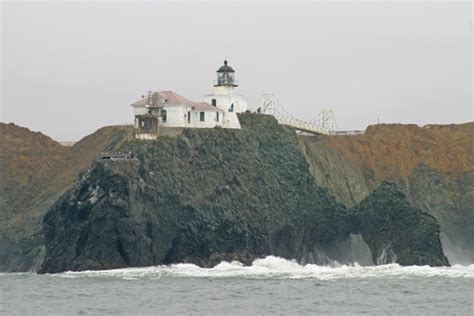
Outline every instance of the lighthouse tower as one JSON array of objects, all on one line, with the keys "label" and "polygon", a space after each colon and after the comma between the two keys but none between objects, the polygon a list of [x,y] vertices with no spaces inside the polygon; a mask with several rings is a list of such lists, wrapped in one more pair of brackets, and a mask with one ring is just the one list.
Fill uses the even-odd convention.
[{"label": "lighthouse tower", "polygon": [[213,94],[204,96],[204,101],[223,110],[227,112],[233,112],[238,113],[247,111],[247,103],[246,99],[242,96],[235,94],[235,90],[238,86],[237,81],[235,78],[235,72],[233,68],[229,66],[227,60],[225,60],[223,65],[217,70],[217,79],[214,85],[213,90]]}]

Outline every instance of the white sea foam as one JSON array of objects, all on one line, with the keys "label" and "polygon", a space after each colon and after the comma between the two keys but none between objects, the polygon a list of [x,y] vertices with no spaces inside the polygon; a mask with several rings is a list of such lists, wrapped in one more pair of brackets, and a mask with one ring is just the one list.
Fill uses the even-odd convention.
[{"label": "white sea foam", "polygon": [[266,278],[289,279],[313,279],[326,280],[350,278],[382,278],[399,277],[403,278],[420,277],[474,278],[474,265],[466,266],[439,267],[419,266],[413,266],[403,267],[397,264],[392,264],[364,267],[358,265],[350,266],[343,265],[338,267],[320,266],[312,264],[301,265],[294,261],[272,256],[255,260],[251,266],[245,266],[239,262],[222,262],[212,268],[202,268],[192,264],[174,264],[167,266],[157,266],[138,268],[129,268],[109,270],[73,272],[60,273],[56,276],[73,278],[82,277],[106,277],[127,279],[131,280],[138,279],[158,279],[164,277],[225,278]]}]

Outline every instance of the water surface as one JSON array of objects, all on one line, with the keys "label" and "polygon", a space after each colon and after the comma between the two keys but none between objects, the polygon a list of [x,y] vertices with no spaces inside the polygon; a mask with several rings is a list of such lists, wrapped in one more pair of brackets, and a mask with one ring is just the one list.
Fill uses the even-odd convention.
[{"label": "water surface", "polygon": [[294,262],[274,257],[257,260],[249,268],[236,262],[228,263],[224,262],[211,269],[205,269],[189,264],[99,271],[69,272],[52,275],[38,275],[31,273],[10,273],[0,274],[0,313],[10,315],[39,314],[235,314],[312,314],[316,313],[333,314],[435,314],[474,315],[474,265],[433,268],[427,266],[419,267],[404,267],[394,264],[371,267],[348,266],[328,267],[313,265],[301,266]]}]

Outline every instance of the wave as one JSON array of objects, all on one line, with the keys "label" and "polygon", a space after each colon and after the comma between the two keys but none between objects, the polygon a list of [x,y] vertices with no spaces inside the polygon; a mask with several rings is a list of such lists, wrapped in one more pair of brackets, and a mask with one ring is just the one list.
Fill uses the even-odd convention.
[{"label": "wave", "polygon": [[327,280],[351,278],[425,277],[470,278],[474,278],[474,265],[466,266],[455,265],[451,267],[409,266],[404,267],[397,264],[391,264],[375,266],[360,266],[356,264],[352,266],[345,265],[333,266],[320,266],[312,264],[301,265],[294,261],[272,256],[254,261],[251,266],[245,266],[239,262],[222,262],[212,268],[202,268],[192,264],[176,264],[137,268],[128,268],[108,270],[69,272],[60,273],[54,276],[71,278],[84,277],[102,277],[118,278],[130,280],[141,279],[157,279],[165,277],[219,278],[260,278],[293,279],[310,279]]}]

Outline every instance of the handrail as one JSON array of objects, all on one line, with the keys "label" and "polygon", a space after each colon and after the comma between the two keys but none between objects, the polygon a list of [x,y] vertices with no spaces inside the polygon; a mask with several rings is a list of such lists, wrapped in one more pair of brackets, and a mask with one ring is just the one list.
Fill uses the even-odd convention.
[{"label": "handrail", "polygon": [[237,86],[238,84],[238,80],[214,80],[214,84],[215,86],[218,85],[232,85]]},{"label": "handrail", "polygon": [[361,135],[365,133],[365,131],[363,130],[352,130],[348,131],[332,131],[331,130],[330,135],[338,136],[351,135]]}]

